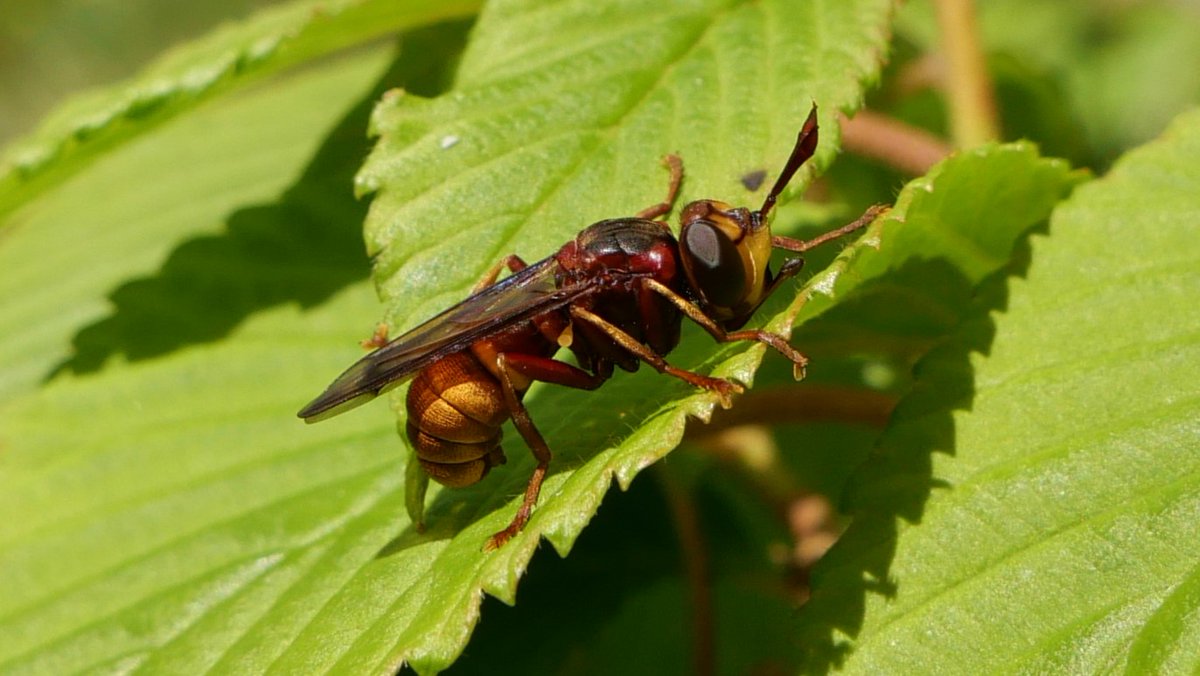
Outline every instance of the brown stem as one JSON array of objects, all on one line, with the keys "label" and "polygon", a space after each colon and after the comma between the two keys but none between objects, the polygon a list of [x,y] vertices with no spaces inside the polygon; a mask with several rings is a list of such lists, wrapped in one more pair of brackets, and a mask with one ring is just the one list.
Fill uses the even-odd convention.
[{"label": "brown stem", "polygon": [[824,422],[840,422],[865,425],[880,429],[886,424],[896,403],[896,396],[863,389],[810,385],[798,387],[791,384],[759,388],[745,394],[738,400],[738,405],[730,410],[715,410],[709,425],[689,425],[685,437],[691,439],[708,435],[731,427],[743,425],[775,425],[785,423]]},{"label": "brown stem", "polygon": [[687,490],[662,462],[654,466],[665,496],[680,543],[682,563],[685,571],[691,601],[693,650],[693,673],[702,676],[715,675],[715,630],[710,585],[710,574],[707,552],[695,504]]},{"label": "brown stem", "polygon": [[874,112],[863,110],[856,114],[854,118],[842,118],[843,147],[850,152],[879,161],[904,173],[916,176],[922,175],[951,152],[952,148],[941,139],[922,129]]},{"label": "brown stem", "polygon": [[993,90],[979,39],[973,0],[935,0],[943,51],[947,64],[946,89],[949,103],[953,138],[957,147],[970,147],[999,138],[999,128]]}]

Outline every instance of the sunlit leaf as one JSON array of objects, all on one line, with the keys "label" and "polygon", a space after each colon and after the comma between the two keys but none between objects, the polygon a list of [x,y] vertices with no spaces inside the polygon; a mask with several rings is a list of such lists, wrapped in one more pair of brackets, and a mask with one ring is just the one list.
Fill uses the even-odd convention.
[{"label": "sunlit leaf", "polygon": [[[818,570],[812,603],[801,616],[814,670],[838,663],[855,673],[921,671],[934,664],[949,672],[1193,672],[1200,652],[1195,566],[1200,554],[1200,464],[1196,404],[1200,390],[1200,320],[1194,300],[1200,295],[1195,226],[1200,209],[1200,114],[1193,112],[1176,121],[1164,137],[1120,161],[1110,175],[1078,190],[1055,214],[1048,236],[1035,236],[1028,271],[1022,279],[993,278],[954,337],[919,363],[914,391],[901,404],[875,456],[853,481],[849,509],[855,523]],[[971,200],[971,195],[951,194],[950,204]]]},{"label": "sunlit leaf", "polygon": [[[345,126],[312,168],[305,166],[343,115],[383,72],[392,51],[384,46],[365,58],[335,61],[323,69],[272,87],[222,99],[107,154],[88,171],[8,217],[0,244],[0,312],[4,324],[0,344],[5,366],[0,372],[0,400],[29,389],[57,372],[93,372],[116,354],[134,360],[160,355],[181,344],[217,339],[257,307],[290,301],[314,304],[364,272],[355,219],[364,214],[345,184],[367,147],[361,127]],[[265,269],[264,261],[287,257],[305,242],[324,243],[290,271]]]},{"label": "sunlit leaf", "polygon": [[263,10],[247,21],[222,27],[202,39],[170,51],[130,82],[79,96],[56,111],[36,133],[10,147],[0,159],[0,219],[47,188],[59,184],[111,148],[147,132],[153,126],[190,109],[222,89],[245,84],[290,67],[408,28],[469,15],[478,8],[478,0],[406,0],[402,3],[385,0],[298,0]]}]

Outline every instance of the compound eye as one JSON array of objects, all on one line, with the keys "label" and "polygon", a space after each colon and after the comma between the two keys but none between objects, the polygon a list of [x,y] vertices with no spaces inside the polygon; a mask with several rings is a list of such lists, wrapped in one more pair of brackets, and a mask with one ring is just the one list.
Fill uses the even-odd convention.
[{"label": "compound eye", "polygon": [[699,220],[690,222],[681,234],[681,247],[686,271],[692,283],[710,304],[724,308],[731,308],[741,300],[746,290],[747,275],[742,255],[737,245],[725,232],[710,221]]}]

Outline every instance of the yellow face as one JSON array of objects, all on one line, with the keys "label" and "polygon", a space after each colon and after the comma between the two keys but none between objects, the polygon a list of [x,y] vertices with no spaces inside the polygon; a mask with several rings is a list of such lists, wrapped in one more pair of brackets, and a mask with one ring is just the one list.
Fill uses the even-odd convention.
[{"label": "yellow face", "polygon": [[744,208],[735,208],[726,203],[713,200],[700,200],[687,205],[681,215],[682,227],[679,240],[683,268],[692,288],[698,293],[707,312],[718,321],[745,320],[762,301],[769,282],[769,264],[772,246],[770,230],[766,223],[759,222],[755,214]]}]

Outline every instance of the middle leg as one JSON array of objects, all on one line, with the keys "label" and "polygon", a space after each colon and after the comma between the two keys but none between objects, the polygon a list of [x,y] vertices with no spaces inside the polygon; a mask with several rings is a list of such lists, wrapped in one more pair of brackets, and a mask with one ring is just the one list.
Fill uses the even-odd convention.
[{"label": "middle leg", "polygon": [[547,382],[583,390],[594,390],[606,381],[609,375],[603,372],[589,373],[572,365],[546,357],[516,353],[501,353],[496,358],[506,405],[515,426],[537,460],[537,465],[527,484],[522,501],[513,519],[507,527],[491,536],[485,546],[485,550],[490,551],[500,547],[522,530],[529,519],[540,494],[541,487],[547,473],[552,454],[546,442],[534,423],[522,401],[522,393],[515,385],[512,375],[519,374],[527,379]]}]

